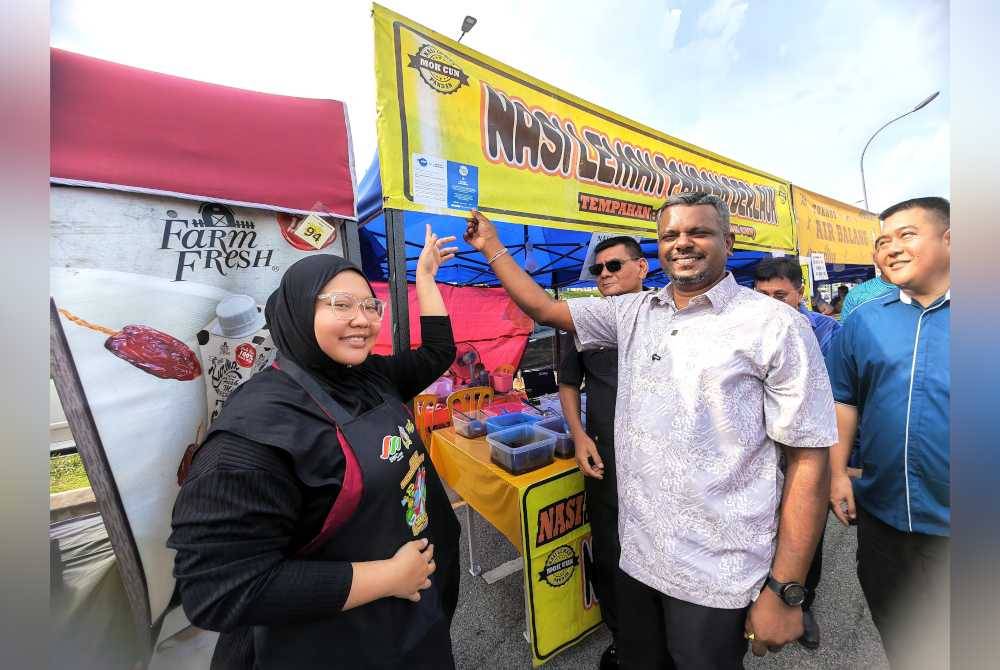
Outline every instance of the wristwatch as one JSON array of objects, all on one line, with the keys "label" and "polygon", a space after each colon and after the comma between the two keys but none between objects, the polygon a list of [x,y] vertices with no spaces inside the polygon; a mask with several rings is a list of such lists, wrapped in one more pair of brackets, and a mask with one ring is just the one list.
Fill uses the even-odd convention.
[{"label": "wristwatch", "polygon": [[805,587],[800,583],[793,581],[783,583],[775,579],[770,573],[767,579],[766,586],[776,593],[786,605],[793,607],[799,607],[804,603],[806,592]]}]

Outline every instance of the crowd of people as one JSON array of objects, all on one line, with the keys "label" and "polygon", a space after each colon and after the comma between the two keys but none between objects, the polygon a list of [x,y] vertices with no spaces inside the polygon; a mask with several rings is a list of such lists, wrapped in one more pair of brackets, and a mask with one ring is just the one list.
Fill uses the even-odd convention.
[{"label": "crowd of people", "polygon": [[[671,283],[658,290],[643,289],[648,263],[632,237],[615,237],[599,244],[592,269],[601,297],[554,300],[513,260],[486,216],[472,212],[464,237],[485,259],[517,305],[537,322],[573,333],[577,346],[560,362],[560,397],[585,483],[596,570],[594,584],[613,643],[594,664],[603,668],[739,669],[748,650],[759,657],[797,640],[810,649],[820,648],[820,626],[812,612],[822,569],[822,537],[830,508],[842,523],[858,525],[858,578],[892,668],[947,667],[948,612],[950,209],[944,198],[916,198],[885,209],[872,254],[882,276],[839,296],[840,321],[806,309],[801,269],[793,260],[772,259],[757,266],[754,291],[740,286],[725,267],[735,241],[726,204],[716,196],[695,192],[669,197],[657,214],[658,258]],[[433,276],[455,250],[428,229],[416,276],[423,344],[414,351],[385,356],[371,354],[384,309],[358,267],[332,256],[315,255],[290,266],[267,306],[268,323],[281,355],[273,368],[257,375],[234,392],[197,453],[175,505],[171,546],[177,550],[175,572],[185,612],[196,626],[223,631],[213,668],[454,668],[449,626],[458,600],[458,523],[405,404],[445,371],[456,352],[451,327]],[[860,479],[847,475],[852,451],[861,465]],[[587,393],[586,423],[580,419],[581,388]]]}]

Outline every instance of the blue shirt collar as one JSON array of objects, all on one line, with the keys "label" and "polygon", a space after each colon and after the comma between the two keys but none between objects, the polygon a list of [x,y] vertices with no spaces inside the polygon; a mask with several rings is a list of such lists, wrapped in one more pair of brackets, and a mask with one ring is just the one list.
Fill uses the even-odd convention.
[{"label": "blue shirt collar", "polygon": [[[899,289],[895,294],[889,294],[893,299],[897,299],[904,304],[910,305],[913,304],[913,299],[903,289]],[[950,301],[950,287],[945,295],[932,303],[928,308],[932,307],[945,302]]]}]

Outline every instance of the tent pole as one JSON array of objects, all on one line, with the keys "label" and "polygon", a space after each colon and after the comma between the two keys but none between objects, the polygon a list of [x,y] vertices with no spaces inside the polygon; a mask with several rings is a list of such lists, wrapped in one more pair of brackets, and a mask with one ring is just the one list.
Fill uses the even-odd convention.
[{"label": "tent pole", "polygon": [[344,219],[342,228],[343,240],[344,258],[361,266],[362,262],[359,235],[359,227],[357,222]]},{"label": "tent pole", "polygon": [[[560,333],[559,329],[555,327],[553,340],[554,352],[553,368],[557,371],[559,370],[561,360]],[[557,301],[560,299],[559,291],[559,287],[556,282],[556,273],[553,271],[551,281],[554,288],[554,296]]]},{"label": "tent pole", "polygon": [[405,244],[405,232],[402,211],[394,209],[385,209],[387,262],[389,273],[389,305],[392,316],[393,328],[393,353],[397,354],[410,349],[410,338],[408,296],[407,267]]}]

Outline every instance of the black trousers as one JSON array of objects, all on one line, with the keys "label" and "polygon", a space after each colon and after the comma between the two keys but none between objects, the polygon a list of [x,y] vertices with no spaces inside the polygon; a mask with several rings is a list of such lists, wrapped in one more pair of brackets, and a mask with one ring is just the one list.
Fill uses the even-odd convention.
[{"label": "black trousers", "polygon": [[617,585],[619,602],[624,605],[619,612],[619,636],[617,642],[618,655],[622,670],[742,670],[748,643],[744,637],[745,623],[748,607],[737,609],[719,609],[697,605],[665,595],[641,583],[619,570]]},{"label": "black trousers", "polygon": [[903,670],[947,667],[949,662],[950,560],[950,538],[916,533],[901,532],[877,519],[858,505],[858,574],[860,583],[891,667]]},{"label": "black trousers", "polygon": [[599,480],[588,477],[584,478],[587,510],[591,527],[594,562],[594,569],[592,582],[600,604],[603,617],[614,639],[618,637],[618,606],[616,592],[616,575],[619,571],[620,546],[618,532],[618,506],[617,487],[612,444],[610,458],[604,453],[608,450],[603,444],[597,444],[605,467],[604,479]]}]

